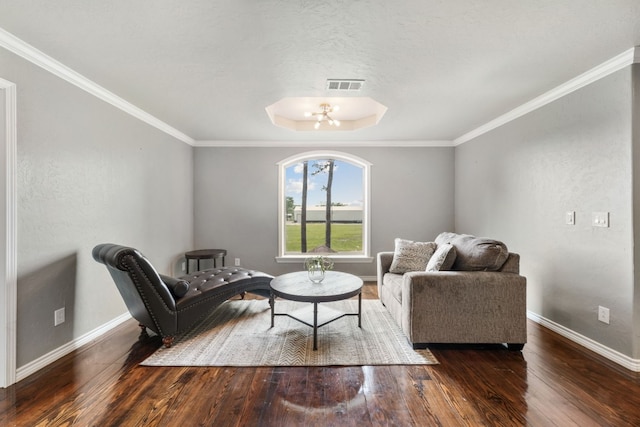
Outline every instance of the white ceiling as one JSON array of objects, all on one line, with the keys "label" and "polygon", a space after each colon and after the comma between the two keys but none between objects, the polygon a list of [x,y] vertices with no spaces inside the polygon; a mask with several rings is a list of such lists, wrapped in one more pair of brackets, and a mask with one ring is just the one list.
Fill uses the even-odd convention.
[{"label": "white ceiling", "polygon": [[[0,0],[0,27],[124,99],[198,141],[216,140],[299,141],[337,140],[342,141],[420,141],[453,140],[640,43],[640,0],[406,0],[401,2],[368,0],[315,1],[303,0]],[[366,80],[360,93],[339,95],[371,97],[389,108],[379,125],[350,132],[296,132],[272,125],[264,109],[284,97],[310,97],[337,96],[325,90],[327,78]]]}]

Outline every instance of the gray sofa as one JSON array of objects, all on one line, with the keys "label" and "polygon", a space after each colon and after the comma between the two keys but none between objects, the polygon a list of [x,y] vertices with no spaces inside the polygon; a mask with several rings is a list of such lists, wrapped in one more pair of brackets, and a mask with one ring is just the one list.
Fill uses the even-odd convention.
[{"label": "gray sofa", "polygon": [[[416,246],[417,241],[399,248],[400,239],[396,239],[396,250],[392,252],[380,252],[377,256],[377,281],[379,298],[403,331],[414,348],[423,348],[430,343],[498,343],[507,344],[509,349],[521,351],[527,339],[526,296],[526,278],[519,274],[519,254],[510,253],[503,243],[489,239],[452,233],[441,233],[433,243]],[[418,264],[412,269],[421,268],[421,271],[405,271],[397,269],[403,248],[410,258],[417,251],[434,250],[428,266],[431,271],[425,271],[425,266]],[[431,266],[438,257],[446,265]],[[447,252],[443,257],[442,250]]]}]

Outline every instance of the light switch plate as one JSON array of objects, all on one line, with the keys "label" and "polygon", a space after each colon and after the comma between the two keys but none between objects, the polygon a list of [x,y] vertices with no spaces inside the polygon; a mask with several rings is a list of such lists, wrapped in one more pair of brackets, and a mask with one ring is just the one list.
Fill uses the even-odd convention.
[{"label": "light switch plate", "polygon": [[565,215],[565,223],[568,225],[575,225],[575,211],[567,211]]},{"label": "light switch plate", "polygon": [[595,227],[609,227],[609,213],[607,212],[593,212],[592,215],[592,226]]}]

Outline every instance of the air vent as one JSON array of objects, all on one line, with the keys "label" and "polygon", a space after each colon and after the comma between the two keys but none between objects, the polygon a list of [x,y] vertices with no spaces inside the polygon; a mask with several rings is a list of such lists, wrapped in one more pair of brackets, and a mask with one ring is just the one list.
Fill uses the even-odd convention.
[{"label": "air vent", "polygon": [[327,79],[327,90],[352,91],[360,91],[364,84],[364,80],[358,79]]}]

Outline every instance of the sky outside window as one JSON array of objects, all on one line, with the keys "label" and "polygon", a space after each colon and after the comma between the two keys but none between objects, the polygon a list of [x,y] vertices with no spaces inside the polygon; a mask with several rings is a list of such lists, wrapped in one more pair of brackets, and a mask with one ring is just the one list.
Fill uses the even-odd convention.
[{"label": "sky outside window", "polygon": [[[340,203],[351,206],[363,206],[363,171],[361,167],[339,160],[334,160],[334,171],[332,189],[332,204]],[[307,206],[325,205],[326,201],[326,192],[322,188],[327,184],[327,172],[312,175],[318,169],[312,166],[315,163],[326,163],[326,159],[308,160],[308,173]],[[303,162],[286,167],[286,197],[293,197],[296,206],[300,206],[302,202],[302,198]]]}]

